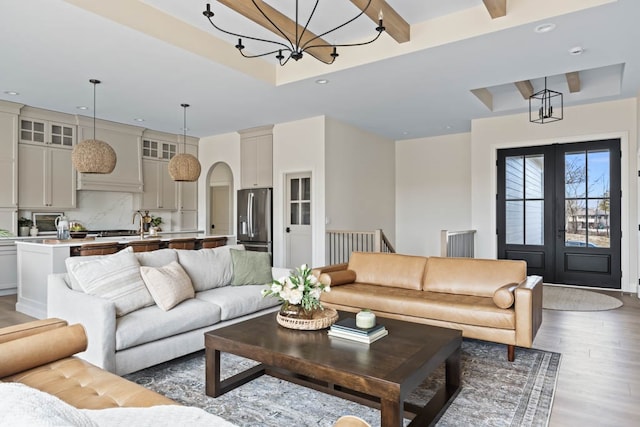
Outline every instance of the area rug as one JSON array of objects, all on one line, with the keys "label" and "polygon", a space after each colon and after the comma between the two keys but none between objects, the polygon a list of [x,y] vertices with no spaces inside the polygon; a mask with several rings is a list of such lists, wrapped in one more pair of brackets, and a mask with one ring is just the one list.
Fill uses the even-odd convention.
[{"label": "area rug", "polygon": [[545,285],[543,291],[543,308],[552,310],[575,311],[599,311],[616,309],[623,305],[622,301],[611,296],[596,292],[566,287]]},{"label": "area rug", "polygon": [[[330,427],[342,415],[357,415],[375,427],[380,425],[380,416],[377,410],[265,375],[214,399],[205,395],[205,375],[204,352],[200,352],[127,375],[129,379],[185,405],[196,406],[243,427],[295,426],[300,427],[323,426]],[[531,349],[516,348],[516,359],[513,363],[506,360],[506,346],[482,341],[464,339],[462,346],[462,389],[437,425],[442,426],[546,426],[550,415],[561,354]],[[440,368],[408,397],[408,401],[419,404],[427,401],[444,382],[444,369]],[[226,377],[252,366],[255,362],[223,352],[221,359],[221,373]]]}]

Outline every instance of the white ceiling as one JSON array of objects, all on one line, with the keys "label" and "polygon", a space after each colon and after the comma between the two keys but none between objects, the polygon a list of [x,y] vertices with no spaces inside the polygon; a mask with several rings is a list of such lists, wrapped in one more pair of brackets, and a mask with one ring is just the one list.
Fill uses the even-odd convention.
[{"label": "white ceiling", "polygon": [[[471,119],[529,111],[528,104],[510,82],[531,80],[535,91],[542,89],[547,75],[549,88],[563,92],[565,106],[639,96],[640,86],[640,24],[640,0],[507,0],[507,17],[491,19],[481,0],[387,0],[412,26],[412,41],[399,46],[386,34],[371,46],[342,49],[336,63],[327,67],[309,56],[282,68],[269,61],[241,58],[235,49],[220,48],[213,37],[236,44],[235,38],[226,38],[212,28],[202,13],[207,0],[113,0],[104,3],[91,0],[1,0],[0,5],[0,99],[72,114],[93,114],[76,109],[80,106],[92,106],[92,77],[103,81],[97,88],[97,117],[172,133],[182,133],[182,103],[188,103],[188,134],[201,137],[324,114],[395,140],[470,131]],[[213,0],[211,4],[217,19],[225,27],[262,36],[270,34]],[[320,25],[331,17],[356,11],[347,0],[323,0],[320,5],[331,4],[331,13],[318,14]],[[376,25],[364,16],[343,36],[355,39],[368,38]],[[581,70],[582,91],[570,95],[563,73]],[[469,91],[487,87],[495,97],[492,112]],[[142,7],[168,14],[169,24],[154,29],[155,14],[132,14]],[[556,25],[554,32],[536,34],[533,27],[547,21]],[[194,38],[187,39],[183,24],[197,28]],[[578,56],[569,55],[569,49],[580,45],[585,52]],[[107,3],[112,5],[111,15],[100,10]],[[266,0],[274,6],[294,1]],[[314,82],[319,78],[327,78],[330,84],[320,85]],[[6,91],[20,92],[16,97]]]}]

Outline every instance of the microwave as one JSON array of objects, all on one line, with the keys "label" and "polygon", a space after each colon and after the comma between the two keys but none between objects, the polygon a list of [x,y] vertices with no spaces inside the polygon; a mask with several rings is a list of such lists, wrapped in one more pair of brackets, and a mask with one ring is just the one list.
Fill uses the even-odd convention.
[{"label": "microwave", "polygon": [[38,229],[38,233],[44,235],[53,235],[57,234],[57,229],[55,223],[56,218],[65,214],[62,212],[34,212],[32,215],[32,219],[34,224]]}]

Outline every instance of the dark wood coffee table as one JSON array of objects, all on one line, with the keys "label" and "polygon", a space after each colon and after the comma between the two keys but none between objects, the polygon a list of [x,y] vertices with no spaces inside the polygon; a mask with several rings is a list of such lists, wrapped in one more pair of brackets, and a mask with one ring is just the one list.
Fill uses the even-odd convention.
[{"label": "dark wood coffee table", "polygon": [[[217,397],[264,374],[270,375],[374,407],[380,408],[382,427],[398,427],[403,425],[403,416],[414,417],[410,426],[425,426],[436,423],[460,390],[460,347],[462,340],[461,331],[383,318],[377,319],[389,330],[389,335],[369,345],[329,337],[326,330],[314,331],[302,331],[287,329],[277,324],[275,312],[205,333],[206,365],[206,395]],[[422,408],[404,401],[410,392],[444,362],[447,381],[431,400]],[[261,363],[222,381],[220,373],[220,352],[229,352]],[[340,318],[354,316],[354,313],[339,312]]]}]

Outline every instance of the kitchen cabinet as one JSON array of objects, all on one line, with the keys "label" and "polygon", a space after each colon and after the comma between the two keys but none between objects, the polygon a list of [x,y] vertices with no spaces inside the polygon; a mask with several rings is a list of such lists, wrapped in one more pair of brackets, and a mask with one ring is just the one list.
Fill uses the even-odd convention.
[{"label": "kitchen cabinet", "polygon": [[[179,204],[178,221],[179,230],[197,230],[197,211],[198,207],[197,188],[197,182],[178,182],[178,200]],[[196,158],[198,153],[198,149],[197,145],[187,144],[183,146],[183,152],[194,155]]]},{"label": "kitchen cabinet", "polygon": [[50,145],[40,146],[20,143],[19,147],[18,166],[18,199],[20,209],[36,209],[47,208],[62,210],[76,208],[76,186],[75,171],[72,164],[71,155],[71,150],[66,148],[56,148]]},{"label": "kitchen cabinet", "polygon": [[0,295],[14,294],[17,287],[17,264],[16,247],[13,241],[0,242],[0,270],[2,273],[0,276]]},{"label": "kitchen cabinet", "polygon": [[16,104],[0,100],[0,182],[2,182],[2,191],[0,191],[0,229],[7,230],[15,234],[17,233],[17,204],[18,200],[17,179],[18,123],[21,104]]},{"label": "kitchen cabinet", "polygon": [[[77,190],[90,190],[123,192],[142,193],[143,189],[142,154],[142,136],[144,128],[101,120],[96,120],[95,139],[107,142],[115,151],[117,158],[116,166],[111,174],[95,174],[77,173]],[[78,137],[80,141],[87,139],[94,139],[93,119],[78,115]]]},{"label": "kitchen cabinet", "polygon": [[140,209],[155,210],[177,210],[177,188],[176,184],[171,178],[168,169],[168,162],[145,158],[142,160],[143,178],[144,186],[140,204]]},{"label": "kitchen cabinet", "polygon": [[42,144],[63,147],[72,148],[75,141],[75,132],[76,126],[72,124],[67,124],[38,119],[34,119],[27,117],[20,117],[20,143],[34,144],[38,145]]},{"label": "kitchen cabinet", "polygon": [[239,132],[241,136],[241,188],[269,187],[273,187],[273,137],[272,132],[273,126],[265,126],[258,128],[254,128]]}]

